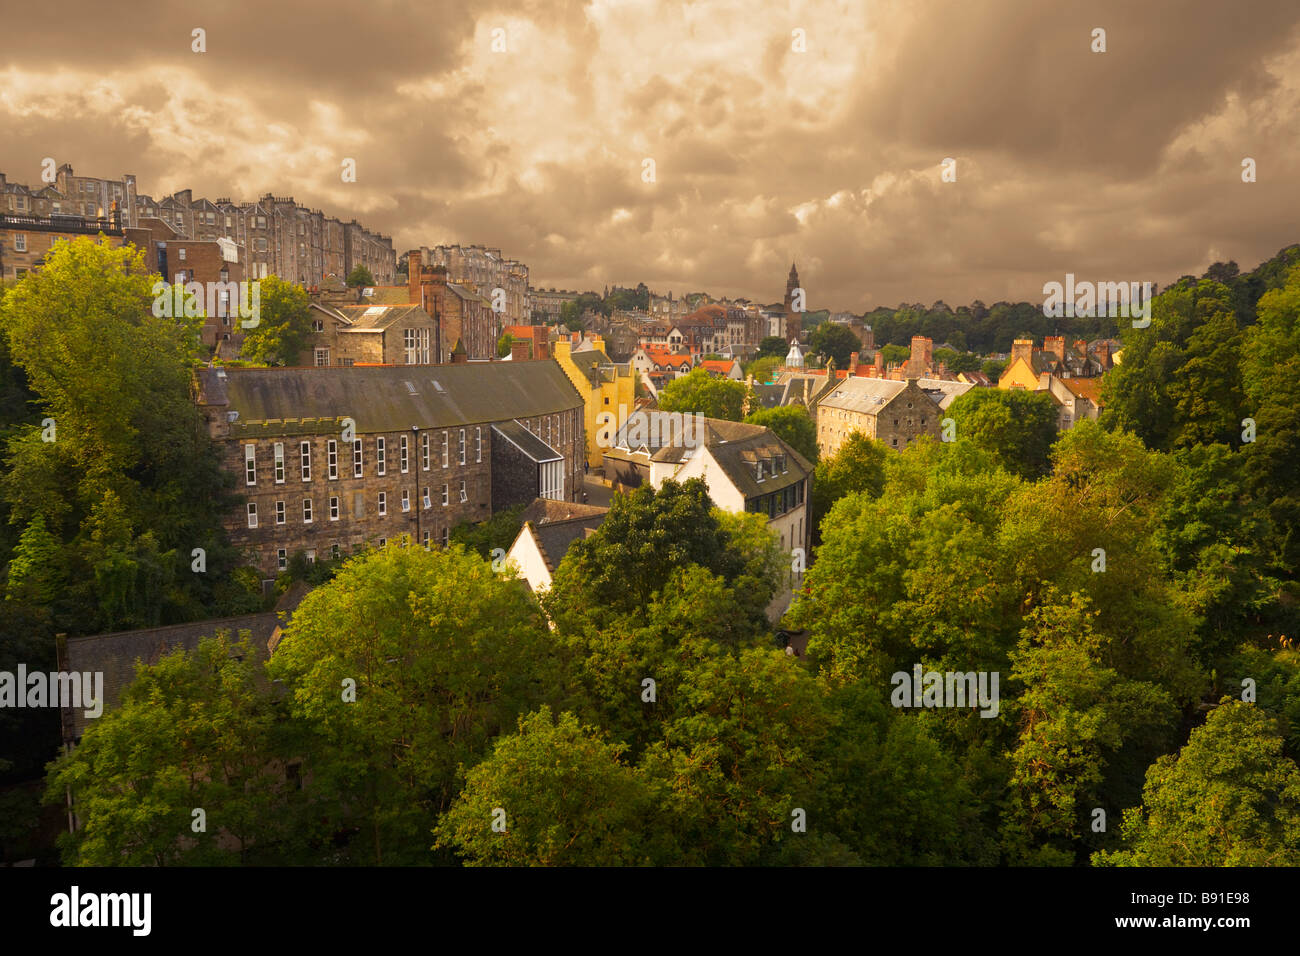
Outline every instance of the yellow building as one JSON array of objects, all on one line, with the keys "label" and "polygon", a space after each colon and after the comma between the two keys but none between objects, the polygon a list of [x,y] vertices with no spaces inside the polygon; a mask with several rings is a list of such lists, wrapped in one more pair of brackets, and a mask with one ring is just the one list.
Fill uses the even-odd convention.
[{"label": "yellow building", "polygon": [[1028,391],[1038,390],[1041,372],[1049,369],[1044,368],[1038,352],[1034,350],[1033,341],[1028,339],[1018,339],[1014,342],[1010,360],[998,380],[997,387],[1001,389],[1022,389]]},{"label": "yellow building", "polygon": [[[592,335],[593,348],[572,352],[572,343],[563,339],[552,345],[553,355],[584,400],[588,463],[593,468],[602,467],[605,448],[601,442],[615,434],[634,408],[636,372],[627,363],[619,364],[612,362],[603,350],[603,338]],[[611,418],[598,418],[606,412]]]}]

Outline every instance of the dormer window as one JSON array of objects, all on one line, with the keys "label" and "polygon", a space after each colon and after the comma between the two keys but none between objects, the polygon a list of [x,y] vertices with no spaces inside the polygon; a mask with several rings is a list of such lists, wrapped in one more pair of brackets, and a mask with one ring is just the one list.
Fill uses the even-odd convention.
[{"label": "dormer window", "polygon": [[759,460],[756,464],[756,471],[757,481],[760,482],[764,481],[764,464],[762,460]]}]

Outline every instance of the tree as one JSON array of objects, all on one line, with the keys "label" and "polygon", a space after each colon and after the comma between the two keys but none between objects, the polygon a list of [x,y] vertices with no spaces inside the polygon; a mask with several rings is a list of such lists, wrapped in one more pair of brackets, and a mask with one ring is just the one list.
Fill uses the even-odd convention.
[{"label": "tree", "polygon": [[1125,849],[1097,853],[1093,858],[1096,865],[1129,866],[1300,866],[1300,767],[1282,754],[1283,744],[1276,721],[1251,704],[1224,698],[1178,754],[1162,756],[1148,771],[1142,806],[1124,812],[1122,832]]},{"label": "tree", "polygon": [[508,331],[504,331],[498,340],[497,347],[497,354],[500,359],[511,354],[511,346],[514,340],[514,336]]},{"label": "tree", "polygon": [[[90,724],[78,747],[50,766],[46,802],[63,805],[70,790],[81,825],[77,832],[60,837],[67,864],[84,866],[203,865],[249,863],[254,846],[294,836],[286,827],[290,788],[275,763],[288,757],[286,739],[277,727],[271,695],[258,683],[256,657],[245,632],[238,643],[223,633],[202,640],[194,651],[176,650],[151,667],[138,666],[136,678],[124,692],[121,704]],[[203,828],[196,826],[195,807],[204,810]],[[226,848],[222,836],[232,838],[235,848]]]},{"label": "tree", "polygon": [[[74,634],[190,619],[215,610],[215,582],[226,579],[237,557],[226,542],[219,522],[229,503],[229,484],[191,393],[191,368],[198,355],[198,326],[195,318],[154,310],[154,279],[145,272],[142,256],[131,247],[114,249],[86,238],[55,245],[41,270],[28,275],[5,295],[0,323],[9,353],[36,395],[37,422],[13,429],[7,442],[6,470],[0,488],[13,525],[27,529],[40,514],[46,532],[64,546],[67,567],[57,626]],[[207,550],[208,575],[189,574],[190,553],[195,546]]]},{"label": "tree", "polygon": [[816,427],[805,409],[801,406],[791,405],[765,409],[758,409],[745,418],[746,423],[764,426],[770,429],[811,463],[815,463],[818,455]]},{"label": "tree", "polygon": [[520,517],[526,506],[522,503],[498,512],[485,521],[474,523],[466,522],[452,528],[450,532],[450,542],[464,545],[468,549],[477,552],[482,558],[491,560],[493,549],[509,550],[520,530]]},{"label": "tree", "polygon": [[260,280],[260,314],[257,325],[247,329],[240,354],[253,362],[273,366],[292,365],[307,346],[312,334],[309,302],[306,291],[273,275]]},{"label": "tree", "polygon": [[996,384],[1005,370],[1008,363],[1006,360],[987,359],[979,369]]},{"label": "tree", "polygon": [[835,454],[817,462],[812,489],[811,510],[815,542],[820,543],[820,525],[834,503],[848,494],[861,492],[877,497],[882,491],[885,479],[884,464],[889,451],[884,444],[868,438],[860,433],[853,433]]},{"label": "tree", "polygon": [[784,360],[789,351],[789,346],[785,338],[781,336],[766,336],[759,343],[756,358],[772,357]]},{"label": "tree", "polygon": [[949,371],[955,374],[963,372],[970,372],[979,370],[981,366],[981,359],[972,353],[955,351],[951,349],[934,349],[933,358],[936,363],[943,362]]},{"label": "tree", "polygon": [[862,346],[861,342],[847,326],[824,321],[814,329],[808,339],[809,349],[814,352],[834,359],[838,367],[845,368],[849,365],[851,354],[860,350]]},{"label": "tree", "polygon": [[898,345],[885,345],[878,350],[883,357],[886,366],[906,362],[910,357],[911,352],[909,347]]},{"label": "tree", "polygon": [[1024,478],[1032,479],[1047,473],[1050,467],[1049,452],[1057,436],[1057,412],[1049,393],[985,388],[972,388],[952,401],[946,415],[955,421],[957,442],[968,442],[989,453],[1000,466]]},{"label": "tree", "polygon": [[363,264],[357,264],[347,276],[346,283],[348,287],[367,287],[375,285],[375,280],[370,270]]},{"label": "tree", "polygon": [[310,592],[300,604],[268,669],[273,678],[285,682],[290,716],[312,730],[312,788],[322,805],[331,807],[335,829],[356,828],[355,863],[386,864],[429,862],[427,834],[435,816],[449,807],[460,786],[462,765],[473,765],[486,753],[489,741],[558,690],[553,644],[536,606],[524,600],[512,575],[494,573],[486,562],[458,546],[438,551],[391,546],[350,559],[331,581]]},{"label": "tree", "polygon": [[[435,828],[436,847],[454,847],[469,866],[620,866],[657,862],[645,855],[662,827],[651,825],[653,794],[640,774],[619,759],[625,747],[604,742],[598,728],[581,724],[572,713],[563,713],[553,722],[549,706],[519,719],[517,732],[497,739],[490,756],[469,771],[465,788]],[[494,829],[494,816],[505,826],[503,830]]]},{"label": "tree", "polygon": [[715,378],[702,368],[696,368],[686,375],[672,381],[660,391],[659,406],[662,411],[702,414],[706,417],[737,421],[741,421],[749,392],[749,386],[744,382],[723,378]]},{"label": "tree", "polygon": [[756,383],[765,384],[770,383],[784,363],[784,355],[780,358],[769,356],[755,359],[745,367],[746,376],[751,376]]}]

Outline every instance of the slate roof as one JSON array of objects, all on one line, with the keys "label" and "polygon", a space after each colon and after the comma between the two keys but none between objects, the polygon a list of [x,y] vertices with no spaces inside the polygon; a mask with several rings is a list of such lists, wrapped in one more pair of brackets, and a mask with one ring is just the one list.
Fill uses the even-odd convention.
[{"label": "slate roof", "polygon": [[542,498],[537,498],[520,514],[520,525],[530,522],[537,526],[576,518],[602,516],[609,511],[608,507]]},{"label": "slate roof", "polygon": [[923,378],[917,380],[918,386],[938,404],[940,408],[946,410],[954,399],[975,387],[972,383]]},{"label": "slate roof", "polygon": [[340,328],[340,332],[354,333],[386,330],[400,320],[405,320],[414,315],[421,320],[426,320],[430,317],[419,304],[413,305],[408,303],[400,305],[367,304],[336,306],[335,310],[341,315],[348,324]]},{"label": "slate roof", "polygon": [[561,460],[563,456],[517,421],[501,422],[493,425],[492,430],[505,439],[509,441],[532,460],[539,463]]},{"label": "slate roof", "polygon": [[239,415],[231,425],[232,437],[267,431],[273,433],[301,420],[353,418],[359,433],[408,431],[411,427],[440,428],[527,418],[583,407],[583,400],[555,360],[526,362],[399,366],[335,366],[316,368],[206,368],[197,370],[200,405],[223,407]]},{"label": "slate roof", "polygon": [[[706,447],[735,487],[747,498],[778,490],[801,481],[813,473],[813,466],[800,454],[767,427],[706,417],[703,440],[697,443]],[[756,466],[759,459],[770,459],[779,455],[786,456],[786,472],[757,481]],[[662,448],[651,457],[658,462],[681,462],[688,458],[692,450],[679,442]]]},{"label": "slate roof", "polygon": [[536,525],[530,522],[524,526],[525,530],[533,536],[548,570],[553,574],[574,542],[587,536],[601,525],[605,519],[605,511],[599,514],[581,516],[562,521],[556,521],[541,525]]},{"label": "slate roof", "polygon": [[[68,638],[60,666],[65,671],[102,672],[104,684],[104,714],[119,705],[123,692],[135,678],[137,660],[150,666],[177,648],[195,649],[202,638],[214,636],[218,630],[226,630],[237,641],[240,631],[249,630],[252,647],[260,661],[268,657],[267,642],[279,624],[277,612],[270,612],[217,619],[177,625],[89,636]],[[92,718],[85,718],[84,708],[64,708],[61,714],[65,741],[79,740]]]},{"label": "slate roof", "polygon": [[842,409],[859,413],[875,414],[906,388],[906,382],[887,379],[853,377],[835,383],[836,387],[821,398],[818,403],[822,406]]}]

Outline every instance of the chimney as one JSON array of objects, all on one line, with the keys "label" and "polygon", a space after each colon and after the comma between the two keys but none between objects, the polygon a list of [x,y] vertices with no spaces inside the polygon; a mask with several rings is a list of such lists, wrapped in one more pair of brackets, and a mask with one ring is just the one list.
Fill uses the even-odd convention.
[{"label": "chimney", "polygon": [[515,362],[527,361],[530,357],[530,350],[531,342],[527,339],[516,339],[511,342],[511,360]]},{"label": "chimney", "polygon": [[848,368],[850,377],[856,376],[859,363],[859,352],[855,351],[851,353]]},{"label": "chimney", "polygon": [[1044,337],[1044,341],[1043,352],[1050,353],[1056,357],[1058,361],[1064,362],[1065,340],[1063,336]]},{"label": "chimney", "polygon": [[1109,370],[1113,365],[1110,352],[1110,345],[1109,340],[1100,340],[1096,350],[1096,357],[1103,370]]},{"label": "chimney", "polygon": [[408,254],[408,286],[409,300],[411,304],[421,303],[420,286],[422,256],[420,250],[411,250]]},{"label": "chimney", "polygon": [[1009,362],[1013,362],[1019,358],[1023,358],[1027,362],[1032,362],[1033,343],[1033,339],[1014,339]]},{"label": "chimney", "polygon": [[1087,345],[1085,340],[1074,340],[1072,348],[1081,356],[1086,357],[1087,355]]}]

